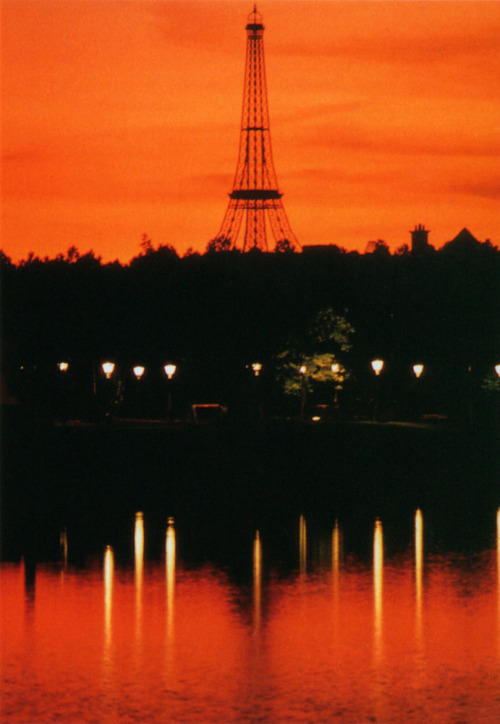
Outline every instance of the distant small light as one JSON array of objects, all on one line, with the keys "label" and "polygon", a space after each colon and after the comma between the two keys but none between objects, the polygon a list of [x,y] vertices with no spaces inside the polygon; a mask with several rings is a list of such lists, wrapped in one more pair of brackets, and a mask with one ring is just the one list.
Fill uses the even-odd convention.
[{"label": "distant small light", "polygon": [[262,364],[260,363],[253,363],[252,365],[252,369],[256,377],[257,376],[260,374],[260,373],[262,369]]},{"label": "distant small light", "polygon": [[115,363],[107,361],[102,364],[102,368],[105,375],[107,379],[110,379],[115,369]]},{"label": "distant small light", "polygon": [[331,365],[331,371],[336,374],[340,371],[340,367],[339,363],[336,362]]},{"label": "distant small light", "polygon": [[321,420],[321,417],[319,416],[313,416],[312,419],[313,422],[317,422]]},{"label": "distant small light", "polygon": [[58,362],[58,367],[61,372],[65,372],[67,371],[69,367],[69,363],[64,361],[59,363]]},{"label": "distant small light", "polygon": [[135,376],[138,380],[141,379],[144,374],[145,370],[145,366],[138,365],[133,368],[133,372]]},{"label": "distant small light", "polygon": [[416,377],[419,378],[421,375],[424,369],[424,365],[422,364],[416,364],[414,365],[413,366],[413,371]]},{"label": "distant small light", "polygon": [[380,359],[376,359],[371,362],[371,364],[372,368],[376,375],[378,376],[382,370],[384,365],[384,361]]},{"label": "distant small light", "polygon": [[495,367],[495,371],[498,377],[500,377],[500,364],[497,364]]},{"label": "distant small light", "polygon": [[175,373],[177,368],[175,364],[173,364],[169,363],[164,366],[164,370],[166,375],[167,375],[168,379],[172,379],[172,378]]},{"label": "distant small light", "polygon": [[299,373],[303,375],[306,374],[307,369],[305,365],[303,365],[299,367]]}]

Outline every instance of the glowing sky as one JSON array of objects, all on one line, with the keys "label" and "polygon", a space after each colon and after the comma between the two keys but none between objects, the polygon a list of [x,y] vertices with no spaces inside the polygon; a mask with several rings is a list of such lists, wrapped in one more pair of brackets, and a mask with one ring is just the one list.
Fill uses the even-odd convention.
[{"label": "glowing sky", "polygon": [[[171,243],[181,255],[189,246],[201,251],[217,233],[225,211],[237,160],[246,42],[245,23],[254,3],[245,1],[79,0],[2,0],[2,249],[16,261],[30,253],[53,256],[74,244],[83,252],[92,249],[106,261],[117,258],[125,262],[138,253],[143,232],[156,244]],[[331,243],[362,251],[369,240],[382,238],[394,249],[410,240],[409,230],[421,222],[431,229],[429,240],[437,248],[467,226],[477,238],[500,245],[499,176],[500,126],[500,2],[385,2],[260,0],[258,4],[266,29],[264,38],[274,160],[285,207],[293,230],[302,244]]]}]

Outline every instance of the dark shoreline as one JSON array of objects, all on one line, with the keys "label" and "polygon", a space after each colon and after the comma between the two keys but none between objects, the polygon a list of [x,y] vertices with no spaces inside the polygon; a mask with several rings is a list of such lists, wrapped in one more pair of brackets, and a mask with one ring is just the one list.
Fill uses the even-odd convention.
[{"label": "dark shoreline", "polygon": [[299,514],[305,515],[311,528],[330,531],[336,518],[348,522],[353,546],[370,530],[370,522],[379,517],[393,527],[395,541],[400,527],[407,528],[417,506],[422,508],[430,525],[439,518],[440,539],[480,545],[500,501],[499,450],[495,430],[476,427],[452,427],[444,423],[422,424],[384,423],[306,423],[294,420],[271,420],[253,424],[194,425],[117,421],[99,425],[37,425],[4,418],[2,452],[2,560],[14,560],[23,555],[42,560],[58,559],[59,533],[65,528],[82,555],[97,552],[110,540],[126,554],[130,530],[136,510],[142,510],[154,540],[149,553],[160,556],[162,535],[168,515],[175,517],[186,556],[215,555],[218,550],[237,548],[241,540],[249,540],[257,529],[276,544],[294,534]]}]

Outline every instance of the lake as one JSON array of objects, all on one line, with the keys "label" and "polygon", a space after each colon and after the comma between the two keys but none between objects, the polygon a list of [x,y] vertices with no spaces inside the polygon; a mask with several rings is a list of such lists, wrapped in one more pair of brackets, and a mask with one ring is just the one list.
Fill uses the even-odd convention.
[{"label": "lake", "polygon": [[282,518],[279,536],[269,525],[263,530],[226,538],[219,517],[213,531],[215,555],[192,555],[197,530],[183,528],[192,520],[164,518],[163,525],[141,510],[123,519],[121,533],[83,557],[78,534],[61,528],[56,563],[25,558],[1,564],[2,626],[2,722],[394,722],[497,722],[500,718],[500,512],[491,507],[472,528],[446,511],[428,513],[417,508],[397,522],[364,514],[361,523],[354,515],[320,524],[304,515]]}]

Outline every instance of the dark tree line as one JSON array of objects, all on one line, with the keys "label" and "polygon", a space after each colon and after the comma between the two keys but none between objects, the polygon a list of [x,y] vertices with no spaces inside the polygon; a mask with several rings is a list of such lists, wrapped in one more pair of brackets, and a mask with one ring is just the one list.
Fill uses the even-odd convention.
[{"label": "dark tree line", "polygon": [[[327,308],[344,317],[355,330],[351,349],[342,361],[351,371],[351,409],[356,410],[355,400],[368,396],[371,382],[370,359],[383,357],[391,383],[386,395],[396,407],[400,389],[409,384],[408,371],[413,362],[423,362],[428,372],[429,404],[449,415],[465,388],[482,390],[495,364],[500,362],[500,250],[489,243],[451,244],[419,256],[402,249],[392,256],[382,243],[370,254],[358,254],[334,246],[297,253],[288,251],[271,253],[226,251],[187,254],[181,259],[172,246],[154,247],[145,236],[140,253],[127,264],[103,262],[91,252],[81,255],[74,247],[54,259],[31,257],[17,265],[1,254],[2,308],[2,368],[13,394],[29,396],[26,371],[31,371],[38,396],[56,385],[57,361],[69,359],[84,397],[95,382],[96,367],[106,356],[118,361],[124,381],[129,367],[140,362],[160,376],[164,361],[175,360],[179,371],[176,380],[185,404],[203,399],[231,401],[231,390],[241,390],[249,364],[257,360],[263,363],[262,383],[280,353],[309,339],[311,320]],[[269,400],[278,394],[269,382]]]}]

